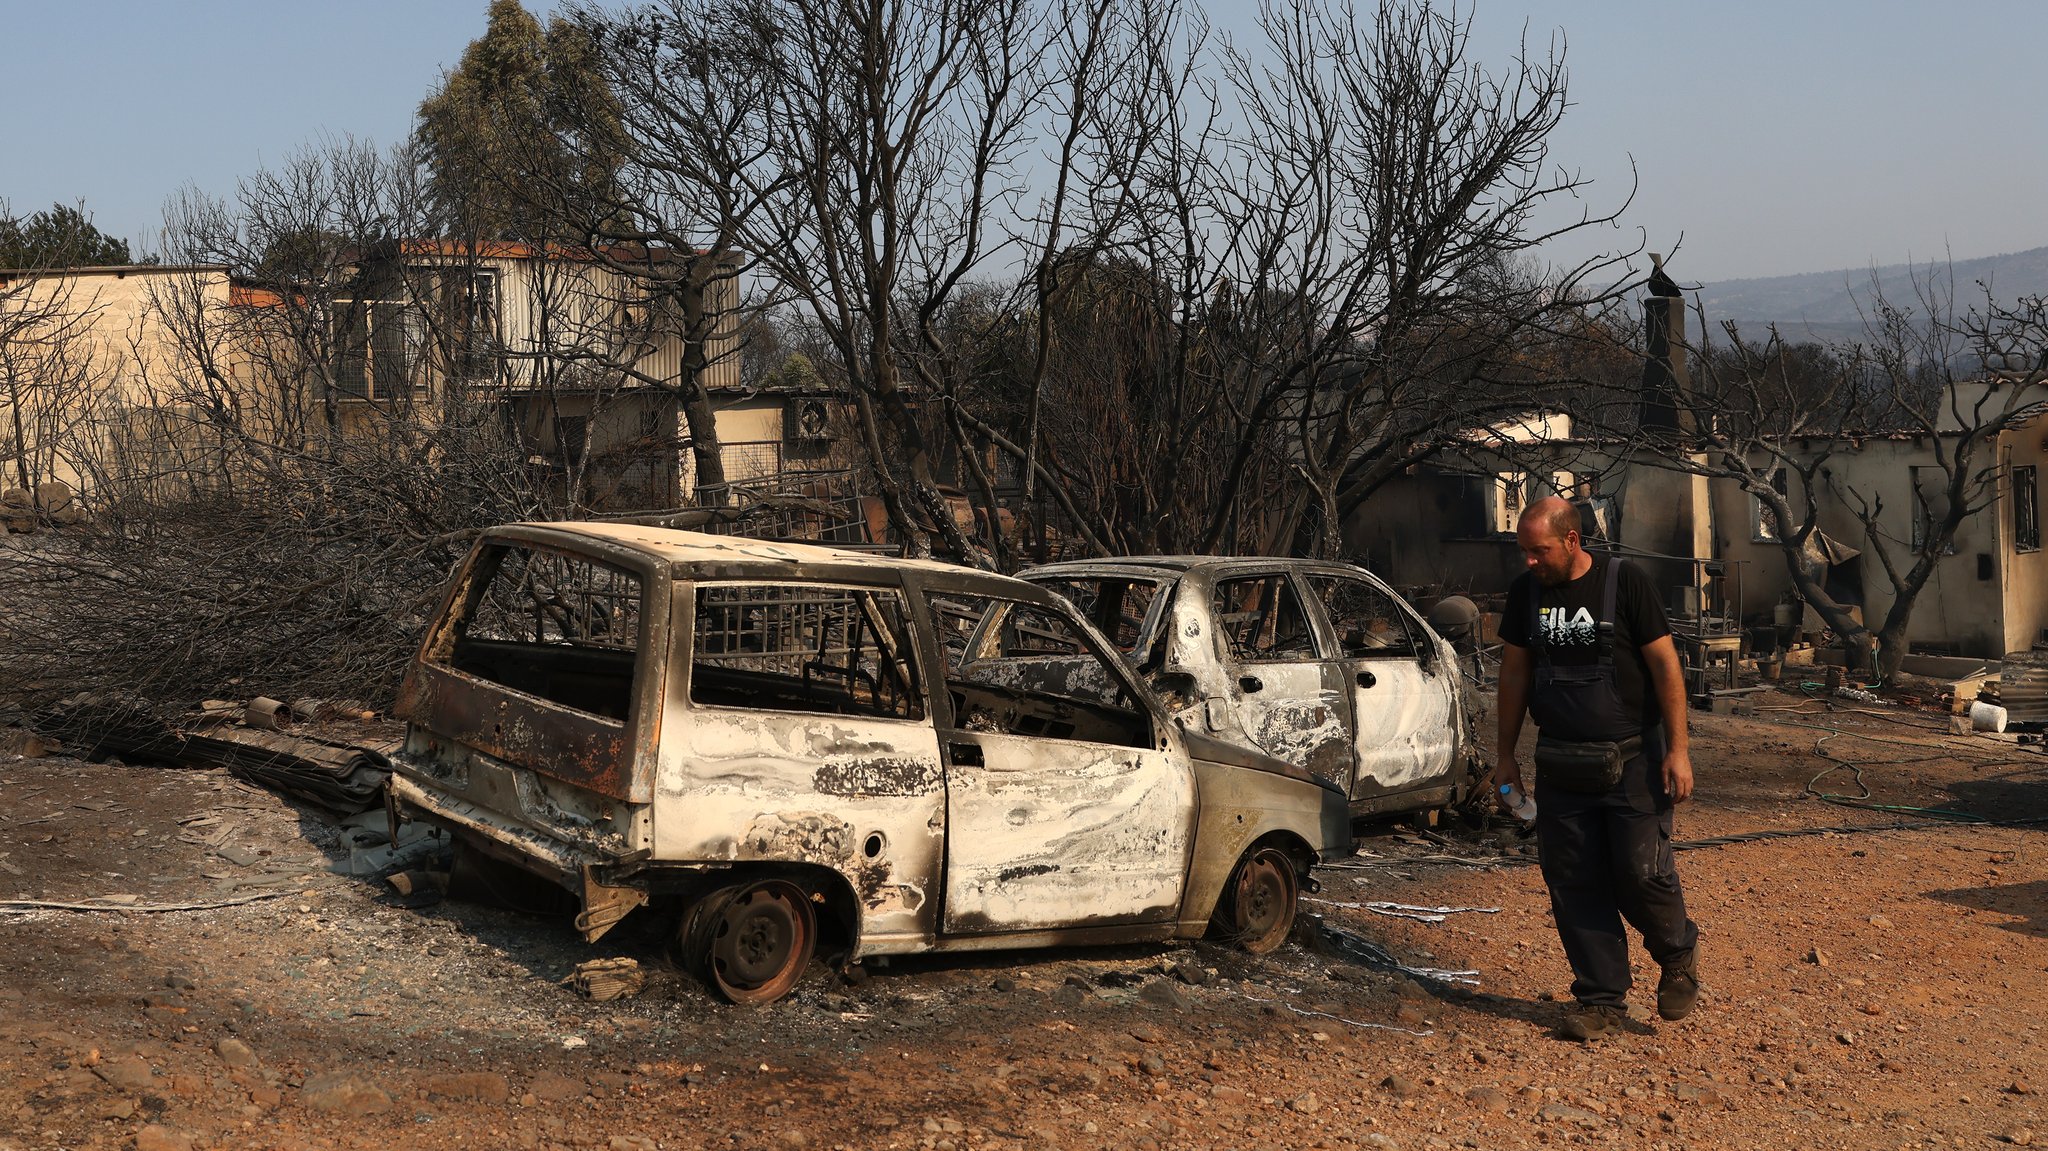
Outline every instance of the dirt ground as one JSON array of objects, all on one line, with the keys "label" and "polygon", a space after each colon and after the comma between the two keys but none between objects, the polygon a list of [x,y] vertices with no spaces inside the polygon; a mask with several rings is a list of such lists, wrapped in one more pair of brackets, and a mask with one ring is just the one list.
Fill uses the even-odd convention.
[{"label": "dirt ground", "polygon": [[[1888,1148],[2047,1144],[2048,824],[1973,824],[1803,799],[1816,774],[1853,762],[1875,802],[2015,821],[2048,817],[2048,755],[2004,737],[1950,735],[1944,713],[1770,696],[1755,716],[1696,716],[1699,797],[1679,815],[1680,839],[1800,832],[1686,850],[1679,863],[1703,936],[1703,1004],[1682,1024],[1655,1019],[1653,970],[1640,955],[1631,1032],[1589,1048],[1553,1037],[1568,979],[1537,871],[1512,831],[1375,829],[1305,904],[1329,929],[1261,961],[1205,944],[891,962],[856,982],[818,964],[791,999],[761,1010],[724,1007],[664,962],[659,924],[627,925],[587,947],[566,923],[454,900],[408,909],[386,884],[330,871],[346,853],[327,823],[219,773],[0,755],[0,899],[158,906],[249,899],[233,906],[182,911],[18,909],[0,914],[0,1148],[575,1148],[1527,1148],[1547,1146]],[[592,1003],[559,983],[583,959],[633,956],[652,970],[640,996]],[[1465,909],[1428,923],[1368,909],[1374,901]],[[1856,769],[1838,767],[1814,787],[1859,796]],[[1912,830],[1824,831],[1933,820]]]}]

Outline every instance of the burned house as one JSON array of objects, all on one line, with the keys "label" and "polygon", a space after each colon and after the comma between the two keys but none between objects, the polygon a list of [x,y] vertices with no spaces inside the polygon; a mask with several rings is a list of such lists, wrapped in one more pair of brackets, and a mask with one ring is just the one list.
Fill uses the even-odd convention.
[{"label": "burned house", "polygon": [[[1774,517],[1709,451],[1713,440],[1689,422],[1705,406],[1689,395],[1685,301],[1673,294],[1644,300],[1647,349],[1633,437],[1582,436],[1561,413],[1540,413],[1467,433],[1453,450],[1383,487],[1346,525],[1347,550],[1397,586],[1442,588],[1481,596],[1502,592],[1522,567],[1513,532],[1521,506],[1546,494],[1562,494],[1581,504],[1589,542],[1620,549],[1668,590],[1667,609],[1698,632],[1734,635],[1793,616],[1799,629],[1817,635],[1825,624],[1798,600],[1788,562],[1802,565],[1836,602],[1872,624],[1885,617],[1895,594],[1892,578],[1870,551],[1864,513],[1895,553],[1912,556],[1947,509],[1945,460],[1972,429],[1970,412],[2009,411],[2014,417],[1982,435],[1979,494],[1919,595],[1906,638],[1914,651],[1991,658],[2048,642],[2048,572],[2040,553],[2040,469],[2048,449],[2048,388],[2037,372],[1993,373],[1949,385],[1932,427],[1786,437],[1750,453],[1749,466],[1766,470],[1775,489],[1803,505],[1802,466],[1815,473],[1816,530],[1790,555]],[[1791,462],[1773,469],[1767,456]]]}]

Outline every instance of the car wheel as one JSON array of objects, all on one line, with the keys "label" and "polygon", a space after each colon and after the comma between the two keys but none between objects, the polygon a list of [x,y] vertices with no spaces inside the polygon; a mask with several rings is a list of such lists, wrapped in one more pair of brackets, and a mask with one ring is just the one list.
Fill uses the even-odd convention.
[{"label": "car wheel", "polygon": [[735,1004],[756,1005],[774,1002],[793,989],[811,960],[817,940],[817,921],[808,893],[789,881],[771,880],[722,890],[707,897],[698,914],[693,915],[695,940],[690,949],[698,956],[705,976],[721,996]]},{"label": "car wheel", "polygon": [[1257,847],[1242,858],[1227,884],[1215,923],[1221,935],[1253,954],[1267,954],[1279,948],[1289,936],[1295,920],[1300,884],[1293,860],[1279,847]]}]

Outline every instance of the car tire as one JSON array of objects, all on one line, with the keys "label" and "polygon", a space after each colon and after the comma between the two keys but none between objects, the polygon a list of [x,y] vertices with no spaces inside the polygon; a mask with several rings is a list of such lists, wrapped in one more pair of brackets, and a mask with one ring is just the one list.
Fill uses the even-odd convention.
[{"label": "car tire", "polygon": [[1297,911],[1300,881],[1294,860],[1283,849],[1271,845],[1255,847],[1242,858],[1227,881],[1213,924],[1217,935],[1253,954],[1265,955],[1278,949],[1291,935]]},{"label": "car tire", "polygon": [[686,950],[705,979],[721,997],[740,1006],[772,1003],[792,991],[811,961],[817,943],[818,925],[810,896],[801,886],[785,880],[768,880],[722,889],[707,896],[685,920]]}]

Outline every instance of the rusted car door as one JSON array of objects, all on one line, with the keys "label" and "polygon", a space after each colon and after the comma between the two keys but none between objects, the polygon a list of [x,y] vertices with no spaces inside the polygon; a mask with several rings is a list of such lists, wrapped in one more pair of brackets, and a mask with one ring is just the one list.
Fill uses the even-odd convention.
[{"label": "rusted car door", "polygon": [[[650,750],[659,734],[665,662],[646,653],[662,651],[668,628],[662,605],[669,588],[662,574],[634,555],[599,547],[595,552],[507,537],[480,547],[460,574],[400,694],[400,713],[416,723],[428,722],[440,739],[483,753],[514,769],[527,769],[608,800],[644,803],[651,797]],[[422,753],[429,770],[463,772],[452,750],[450,762]],[[510,793],[495,797],[513,814],[523,809]]]},{"label": "rusted car door", "polygon": [[947,609],[979,616],[973,645],[959,652],[947,676],[952,725],[940,733],[946,759],[947,840],[943,932],[965,935],[1165,923],[1175,919],[1181,900],[1193,835],[1196,796],[1192,769],[1158,728],[1161,722],[1132,688],[1128,671],[1065,611],[997,597],[946,595]]},{"label": "rusted car door", "polygon": [[1442,665],[1431,633],[1405,609],[1391,591],[1366,578],[1314,571],[1304,576],[1324,612],[1339,649],[1332,665],[1348,684],[1354,729],[1357,771],[1349,792],[1353,801],[1391,795],[1437,784],[1452,770],[1457,749],[1456,670]]},{"label": "rusted car door", "polygon": [[[1223,669],[1220,700],[1213,695],[1205,703],[1209,730],[1228,737],[1231,725],[1255,747],[1345,788],[1351,781],[1353,754],[1343,719],[1348,705],[1345,688],[1321,650],[1296,582],[1284,569],[1261,572],[1236,572],[1216,580],[1210,595],[1217,650]],[[1184,582],[1180,595],[1189,595],[1195,586]]]}]

